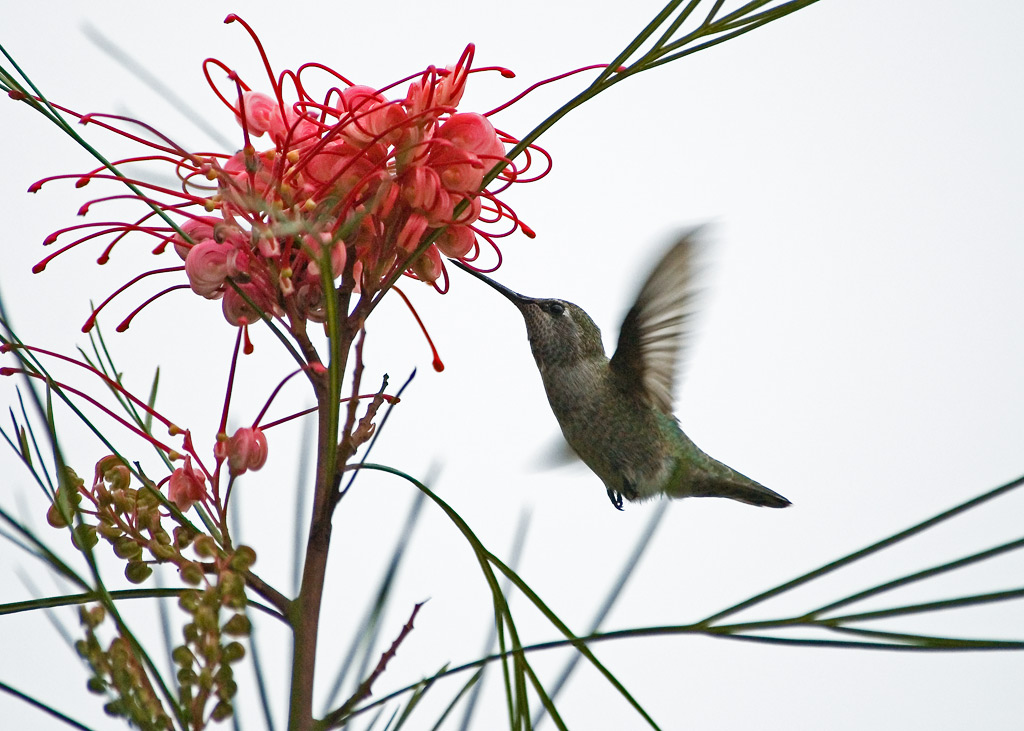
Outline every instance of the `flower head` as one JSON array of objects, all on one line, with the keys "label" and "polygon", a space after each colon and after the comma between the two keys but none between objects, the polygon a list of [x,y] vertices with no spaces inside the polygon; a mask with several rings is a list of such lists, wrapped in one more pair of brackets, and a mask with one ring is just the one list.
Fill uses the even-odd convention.
[{"label": "flower head", "polygon": [[[519,230],[533,234],[496,195],[525,176],[505,155],[517,140],[494,127],[486,114],[457,110],[472,72],[474,48],[469,45],[456,64],[444,70],[432,66],[400,82],[381,88],[355,84],[322,64],[312,63],[274,75],[258,38],[244,21],[230,15],[226,22],[239,22],[250,33],[265,61],[269,76],[261,89],[253,89],[218,59],[205,62],[206,79],[241,127],[241,150],[206,153],[189,152],[152,130],[145,140],[130,129],[139,122],[109,115],[84,115],[81,121],[100,125],[149,147],[152,154],[114,162],[119,169],[144,161],[171,165],[183,184],[176,191],[100,168],[77,178],[80,186],[98,179],[119,179],[133,184],[133,197],[150,208],[136,222],[105,225],[101,233],[113,238],[99,259],[104,263],[114,246],[131,233],[157,238],[156,254],[171,244],[183,263],[190,290],[206,299],[223,299],[223,316],[234,325],[247,325],[262,317],[281,318],[291,327],[324,319],[326,291],[338,287],[372,296],[403,273],[436,285],[444,271],[442,255],[473,259],[480,253],[481,241],[496,249],[496,240]],[[53,234],[47,244],[68,231],[86,231],[86,235],[60,251],[99,235],[87,224]],[[313,74],[327,75],[326,89],[315,95]],[[227,91],[214,81],[219,71],[227,74]],[[147,273],[163,275],[182,270],[172,268]],[[56,253],[36,265],[39,272]]]}]

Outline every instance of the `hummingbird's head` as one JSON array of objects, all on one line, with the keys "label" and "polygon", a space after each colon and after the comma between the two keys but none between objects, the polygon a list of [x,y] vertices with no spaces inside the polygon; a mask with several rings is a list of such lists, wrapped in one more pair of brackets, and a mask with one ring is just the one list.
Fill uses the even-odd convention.
[{"label": "hummingbird's head", "polygon": [[539,366],[567,366],[591,357],[604,357],[604,349],[599,328],[583,309],[565,300],[527,297],[509,289],[458,261],[451,260],[455,265],[486,283],[511,301],[522,313],[527,329],[532,351]]}]

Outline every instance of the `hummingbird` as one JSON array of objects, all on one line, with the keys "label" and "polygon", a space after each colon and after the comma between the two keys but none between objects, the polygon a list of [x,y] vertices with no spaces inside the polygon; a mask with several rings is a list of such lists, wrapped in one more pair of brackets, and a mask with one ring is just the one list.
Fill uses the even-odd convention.
[{"label": "hummingbird", "polygon": [[663,494],[671,498],[698,497],[723,497],[758,506],[781,508],[791,505],[788,499],[705,454],[682,430],[672,411],[679,356],[690,333],[695,289],[693,285],[698,228],[686,233],[668,250],[650,274],[622,323],[614,356],[607,358],[598,326],[581,307],[562,299],[525,297],[459,261],[451,262],[495,289],[515,305],[524,318],[530,345],[552,410],[568,445],[603,482],[614,508],[623,510],[623,500],[642,501]]}]

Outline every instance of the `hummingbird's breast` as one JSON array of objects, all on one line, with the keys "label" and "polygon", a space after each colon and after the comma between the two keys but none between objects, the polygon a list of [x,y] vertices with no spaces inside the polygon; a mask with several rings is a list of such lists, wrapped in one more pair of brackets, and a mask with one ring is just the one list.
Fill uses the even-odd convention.
[{"label": "hummingbird's breast", "polygon": [[647,498],[660,493],[675,468],[674,441],[666,431],[679,431],[674,422],[667,426],[655,410],[618,387],[611,375],[607,360],[600,362],[596,360],[570,366],[549,366],[541,370],[549,402],[566,440],[583,461],[599,476],[608,488],[619,492],[631,500]]}]

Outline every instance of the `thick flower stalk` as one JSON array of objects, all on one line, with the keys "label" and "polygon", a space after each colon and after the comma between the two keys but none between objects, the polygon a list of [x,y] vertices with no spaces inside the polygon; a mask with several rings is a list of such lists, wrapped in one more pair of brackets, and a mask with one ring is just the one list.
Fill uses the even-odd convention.
[{"label": "thick flower stalk", "polygon": [[[505,150],[517,140],[494,127],[485,114],[457,110],[472,70],[474,47],[469,45],[455,65],[444,70],[433,67],[382,89],[355,84],[322,64],[312,63],[275,75],[255,33],[239,18],[230,15],[226,22],[239,22],[249,31],[264,61],[269,83],[265,91],[254,90],[222,61],[207,59],[205,74],[217,96],[242,128],[242,147],[236,152],[189,152],[141,122],[103,114],[78,115],[82,123],[96,124],[139,143],[149,151],[82,174],[50,177],[31,186],[33,191],[55,178],[75,178],[79,188],[100,179],[130,183],[131,197],[148,207],[135,221],[82,224],[55,232],[44,242],[49,246],[70,235],[77,236],[34,266],[37,273],[59,254],[94,239],[108,240],[97,261],[105,264],[115,246],[129,238],[150,237],[156,255],[171,247],[184,264],[151,270],[134,278],[97,307],[83,329],[91,329],[97,315],[112,298],[146,277],[185,275],[189,289],[206,299],[221,300],[225,320],[240,327],[264,318],[278,319],[294,334],[304,330],[306,321],[325,322],[328,298],[334,292],[358,292],[369,300],[383,292],[401,272],[445,290],[443,256],[473,261],[480,255],[482,244],[500,256],[497,241],[519,230],[534,235],[497,196],[512,182],[522,182],[534,156],[527,153],[523,169],[511,165]],[[181,182],[180,190],[164,187],[129,172],[146,163],[170,167]],[[316,97],[308,90],[313,72],[325,73],[332,85]],[[123,321],[119,329],[125,329],[138,310],[160,295],[187,286],[182,283],[161,290]],[[127,196],[110,196],[91,201],[80,209],[82,215],[98,204]],[[215,82],[222,70],[231,86],[225,92]]]}]

